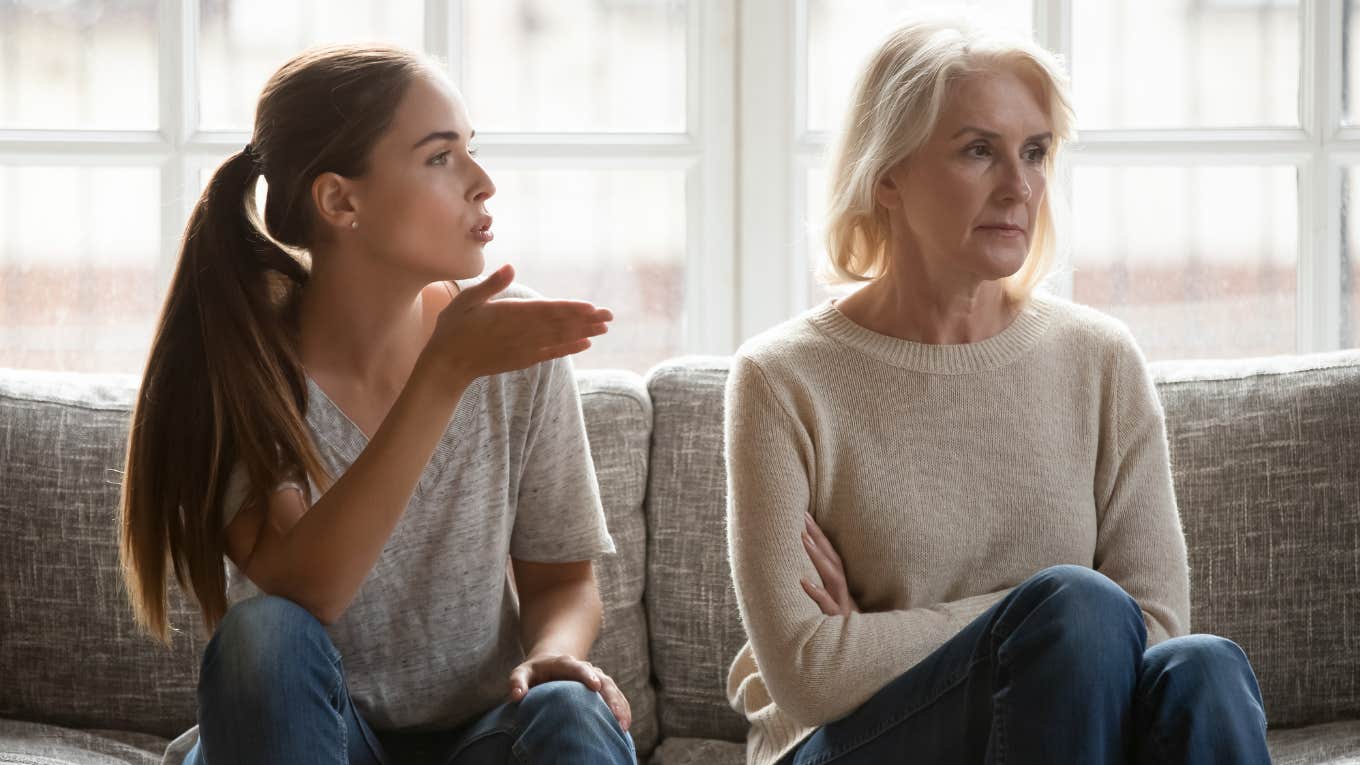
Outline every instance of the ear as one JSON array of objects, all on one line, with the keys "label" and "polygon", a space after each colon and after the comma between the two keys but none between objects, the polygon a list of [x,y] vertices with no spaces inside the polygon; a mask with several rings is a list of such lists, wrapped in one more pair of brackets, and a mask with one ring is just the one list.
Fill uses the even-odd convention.
[{"label": "ear", "polygon": [[901,184],[906,174],[905,164],[899,164],[888,170],[879,180],[875,186],[874,193],[876,203],[883,208],[896,209],[901,206],[902,199]]},{"label": "ear", "polygon": [[311,189],[312,198],[320,222],[323,226],[349,230],[358,219],[357,188],[355,181],[333,172],[319,174],[314,180]]}]

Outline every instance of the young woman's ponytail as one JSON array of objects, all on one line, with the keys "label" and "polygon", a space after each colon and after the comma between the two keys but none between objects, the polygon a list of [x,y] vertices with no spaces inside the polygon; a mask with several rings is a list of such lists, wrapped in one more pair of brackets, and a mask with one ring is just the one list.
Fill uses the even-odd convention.
[{"label": "young woman's ponytail", "polygon": [[[269,82],[258,106],[254,142],[219,166],[188,221],[177,266],[168,290],[132,416],[121,502],[120,551],[125,583],[138,622],[161,641],[168,640],[167,596],[168,568],[196,600],[210,631],[226,612],[222,497],[233,468],[242,465],[249,479],[248,501],[263,502],[279,481],[308,477],[324,488],[330,481],[306,426],[307,386],[296,343],[296,310],[301,288],[310,277],[306,256],[314,225],[310,195],[312,180],[322,172],[361,176],[369,149],[389,123],[406,85],[429,65],[408,52],[386,47],[335,47],[310,50],[284,66]],[[255,186],[262,175],[270,187],[263,221],[255,213]]]}]

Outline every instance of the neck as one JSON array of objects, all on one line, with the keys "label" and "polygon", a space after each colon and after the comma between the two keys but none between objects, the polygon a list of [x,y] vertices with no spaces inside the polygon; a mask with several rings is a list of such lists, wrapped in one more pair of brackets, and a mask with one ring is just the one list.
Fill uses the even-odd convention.
[{"label": "neck", "polygon": [[932,274],[923,264],[923,258],[894,257],[887,273],[837,304],[839,310],[858,324],[881,334],[925,344],[962,344],[979,342],[1002,332],[1015,317],[1020,307],[1006,292],[1002,281],[981,279],[965,274]]},{"label": "neck", "polygon": [[311,277],[301,296],[298,319],[299,353],[308,370],[343,379],[363,388],[399,390],[407,378],[426,339],[421,298],[422,285],[412,281],[405,283],[394,282],[388,269],[381,273],[350,253],[326,252],[314,258]]}]

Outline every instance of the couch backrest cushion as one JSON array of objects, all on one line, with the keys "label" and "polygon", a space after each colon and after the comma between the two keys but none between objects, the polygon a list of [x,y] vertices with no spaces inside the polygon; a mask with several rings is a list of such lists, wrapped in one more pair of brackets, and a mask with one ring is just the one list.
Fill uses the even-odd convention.
[{"label": "couch backrest cushion", "polygon": [[177,630],[168,649],[138,632],[122,586],[118,560],[117,507],[131,403],[135,398],[137,379],[126,376],[97,376],[0,370],[0,558],[4,573],[0,578],[0,716],[82,727],[101,727],[172,736],[194,723],[196,666],[204,642],[197,612],[172,588],[170,621]]},{"label": "couch backrest cushion", "polygon": [[[1192,630],[1227,636],[1244,647],[1259,677],[1271,725],[1291,725],[1360,715],[1360,517],[1360,352],[1261,360],[1156,364],[1152,367],[1166,410],[1175,482],[1191,563]],[[647,380],[655,414],[648,514],[648,610],[662,734],[742,740],[746,724],[727,706],[724,693],[727,665],[745,640],[726,564],[722,412],[727,358],[677,360],[654,369]]]},{"label": "couch backrest cushion", "polygon": [[[0,370],[0,611],[0,716],[89,728],[109,728],[174,736],[195,722],[198,660],[205,640],[196,611],[172,588],[171,622],[177,629],[171,648],[163,648],[137,631],[121,585],[117,552],[117,499],[136,378]],[[632,373],[586,372],[579,374],[583,406],[608,524],[618,550],[597,568],[605,609],[605,625],[591,658],[614,677],[631,700],[634,716],[633,734],[641,752],[650,750],[656,739],[655,705],[649,682],[649,653],[642,605],[645,547],[643,514],[651,415],[642,379]]]},{"label": "couch backrest cushion", "polygon": [[1152,365],[1166,413],[1177,496],[1188,546],[1192,583],[1191,630],[1226,636],[1242,646],[1256,670],[1271,725],[1288,726],[1360,716],[1360,352],[1350,352],[1227,362],[1161,363]]},{"label": "couch backrest cushion", "polygon": [[585,420],[609,529],[616,546],[616,554],[597,562],[596,572],[604,604],[604,625],[590,658],[616,681],[629,700],[634,719],[630,731],[640,755],[645,758],[657,744],[658,732],[646,620],[643,605],[645,581],[646,525],[643,511],[647,482],[652,416],[650,402],[641,378],[634,373],[614,371],[587,371],[579,374]]},{"label": "couch backrest cushion", "polygon": [[729,366],[727,358],[692,358],[670,361],[652,370],[647,378],[654,414],[648,509],[647,612],[662,736],[744,740],[747,724],[726,702],[724,692],[728,665],[746,639],[730,580],[726,543],[726,490],[723,436],[723,394]]}]

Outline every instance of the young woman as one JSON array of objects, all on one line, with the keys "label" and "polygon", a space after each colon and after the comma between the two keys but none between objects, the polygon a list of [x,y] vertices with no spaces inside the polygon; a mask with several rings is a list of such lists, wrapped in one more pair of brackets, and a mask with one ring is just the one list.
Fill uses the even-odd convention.
[{"label": "young woman", "polygon": [[[628,703],[610,678],[584,660],[601,624],[601,605],[590,561],[611,551],[568,356],[587,348],[613,316],[589,303],[545,300],[512,285],[508,266],[463,290],[455,283],[480,274],[492,224],[485,207],[495,188],[469,148],[474,132],[461,97],[431,64],[405,51],[382,47],[335,47],[311,50],[284,65],[263,89],[251,142],[218,169],[189,221],[134,413],[124,486],[121,539],[126,581],[138,619],[165,639],[167,562],[194,596],[213,635],[203,657],[197,742],[186,757],[195,763],[633,762]],[[263,176],[268,187],[262,222],[253,215],[255,182]]]},{"label": "young woman", "polygon": [[753,763],[1266,763],[1265,717],[1257,681],[1240,647],[1221,637],[1190,634],[1187,555],[1174,496],[1162,411],[1142,357],[1127,329],[1105,315],[1033,290],[1051,259],[1053,232],[1046,183],[1071,121],[1064,76],[1050,55],[1026,41],[1006,41],[950,24],[917,22],[900,27],[876,50],[860,78],[833,163],[827,246],[838,274],[867,284],[846,299],[829,302],[743,345],[733,365],[726,410],[731,564],[748,641],[732,663],[728,688],[731,704],[751,720],[747,759]]}]

